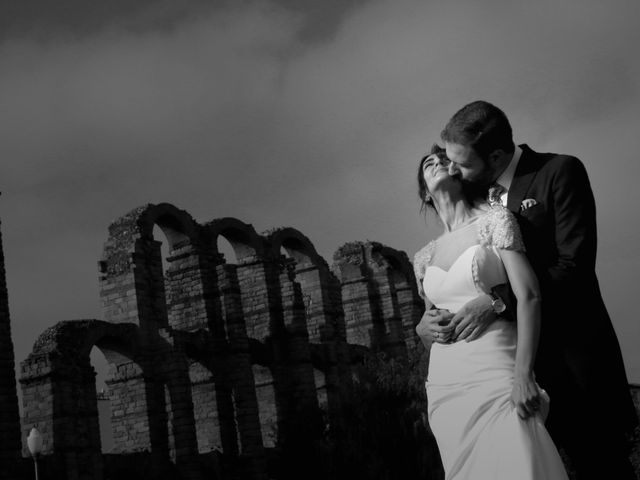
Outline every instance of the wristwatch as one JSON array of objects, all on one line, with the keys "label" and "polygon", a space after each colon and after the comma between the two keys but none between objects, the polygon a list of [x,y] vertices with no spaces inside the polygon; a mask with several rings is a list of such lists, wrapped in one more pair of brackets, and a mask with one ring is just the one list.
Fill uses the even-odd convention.
[{"label": "wristwatch", "polygon": [[491,297],[492,301],[491,300],[491,305],[493,309],[496,314],[500,314],[504,312],[506,309],[506,305],[502,299],[499,296],[492,292],[491,291],[488,295]]}]

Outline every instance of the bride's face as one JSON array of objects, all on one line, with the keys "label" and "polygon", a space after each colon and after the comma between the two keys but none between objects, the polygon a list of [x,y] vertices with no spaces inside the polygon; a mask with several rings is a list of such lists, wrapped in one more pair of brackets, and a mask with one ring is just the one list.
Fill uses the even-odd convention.
[{"label": "bride's face", "polygon": [[460,189],[460,184],[459,180],[453,177],[449,173],[450,160],[446,157],[442,158],[435,154],[433,154],[425,158],[422,165],[422,172],[427,191],[432,193],[438,190]]}]

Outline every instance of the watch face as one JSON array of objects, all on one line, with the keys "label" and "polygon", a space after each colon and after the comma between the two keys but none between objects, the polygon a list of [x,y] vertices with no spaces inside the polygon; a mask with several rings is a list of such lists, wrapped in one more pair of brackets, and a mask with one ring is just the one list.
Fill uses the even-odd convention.
[{"label": "watch face", "polygon": [[492,301],[492,306],[493,308],[496,313],[501,313],[505,311],[506,310],[506,306],[504,302],[499,298],[497,298]]}]

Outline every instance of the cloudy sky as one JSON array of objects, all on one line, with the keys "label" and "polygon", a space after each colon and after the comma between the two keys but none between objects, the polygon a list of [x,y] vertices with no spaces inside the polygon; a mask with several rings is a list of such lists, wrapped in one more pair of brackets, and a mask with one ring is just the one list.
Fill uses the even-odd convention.
[{"label": "cloudy sky", "polygon": [[414,179],[418,158],[438,136],[447,118],[468,101],[485,98],[503,108],[512,121],[518,142],[525,142],[537,150],[576,154],[587,165],[597,201],[600,239],[598,265],[602,289],[620,339],[630,380],[640,383],[638,306],[640,171],[640,54],[640,4],[634,0],[447,1],[383,0],[143,1],[32,0],[0,3],[0,152],[2,163],[0,208],[16,360],[24,361],[41,331],[63,319],[100,318],[97,265],[109,223],[139,204],[169,202],[189,212],[199,223],[223,216],[235,216],[260,230],[291,225],[306,234],[329,263],[334,250],[347,241],[372,239],[412,254],[439,232],[437,222],[420,218]]}]

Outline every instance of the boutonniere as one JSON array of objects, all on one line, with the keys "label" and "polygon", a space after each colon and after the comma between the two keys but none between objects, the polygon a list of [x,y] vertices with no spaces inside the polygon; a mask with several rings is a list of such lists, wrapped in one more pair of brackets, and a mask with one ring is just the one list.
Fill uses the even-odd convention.
[{"label": "boutonniere", "polygon": [[539,203],[536,200],[532,198],[527,198],[529,199],[525,199],[521,202],[520,211],[523,212]]}]

